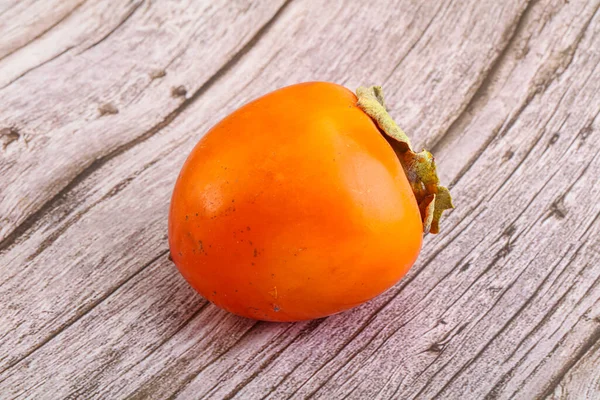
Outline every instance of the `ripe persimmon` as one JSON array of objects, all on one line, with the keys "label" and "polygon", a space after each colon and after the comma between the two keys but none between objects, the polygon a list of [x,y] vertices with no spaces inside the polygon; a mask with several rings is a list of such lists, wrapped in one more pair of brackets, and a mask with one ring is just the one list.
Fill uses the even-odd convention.
[{"label": "ripe persimmon", "polygon": [[423,232],[436,231],[441,211],[452,206],[448,191],[438,184],[432,157],[428,152],[414,153],[406,137],[386,112],[380,88],[359,88],[356,95],[344,87],[331,83],[311,82],[291,86],[272,92],[238,109],[213,127],[198,143],[183,166],[173,192],[169,218],[169,242],[172,259],[185,279],[204,297],[221,308],[245,317],[273,321],[294,321],[324,317],[356,306],[378,295],[398,282],[416,260],[421,247]]}]

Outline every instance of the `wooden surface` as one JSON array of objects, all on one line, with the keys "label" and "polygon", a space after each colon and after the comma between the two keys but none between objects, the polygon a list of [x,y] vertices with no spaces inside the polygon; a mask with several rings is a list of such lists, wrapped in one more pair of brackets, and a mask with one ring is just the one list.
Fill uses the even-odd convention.
[{"label": "wooden surface", "polygon": [[[2,0],[0,12],[0,398],[284,398],[600,399],[600,0],[328,1],[166,1]],[[419,147],[427,146],[435,153],[443,182],[450,183],[457,208],[446,217],[441,235],[427,236],[419,261],[398,285],[362,307],[329,318],[294,324],[275,324],[241,319],[215,308],[191,290],[167,258],[166,222],[169,198],[178,171],[190,150],[212,124],[250,99],[282,86],[307,80],[328,80],[354,88],[362,84],[383,84],[393,116]]]}]

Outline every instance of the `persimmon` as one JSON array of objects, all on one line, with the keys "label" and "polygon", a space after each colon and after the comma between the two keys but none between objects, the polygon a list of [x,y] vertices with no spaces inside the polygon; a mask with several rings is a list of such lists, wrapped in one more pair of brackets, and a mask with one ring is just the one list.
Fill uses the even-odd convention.
[{"label": "persimmon", "polygon": [[324,317],[356,306],[382,293],[401,279],[416,260],[421,248],[423,233],[436,232],[442,211],[453,206],[447,189],[439,185],[431,153],[413,153],[407,137],[386,112],[380,87],[359,88],[356,95],[346,88],[332,83],[310,82],[279,89],[247,104],[223,119],[200,140],[185,162],[174,188],[169,215],[169,242],[172,259],[185,279],[204,297],[219,307],[241,316],[268,321],[295,321]]}]

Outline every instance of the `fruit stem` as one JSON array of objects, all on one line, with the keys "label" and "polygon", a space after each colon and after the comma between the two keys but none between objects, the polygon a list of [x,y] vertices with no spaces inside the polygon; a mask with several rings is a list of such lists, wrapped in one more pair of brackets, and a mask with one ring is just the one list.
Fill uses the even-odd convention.
[{"label": "fruit stem", "polygon": [[398,157],[412,188],[420,210],[424,233],[439,233],[439,222],[443,211],[454,208],[449,190],[439,184],[434,157],[429,151],[425,150],[418,153],[413,151],[408,137],[405,133],[396,123],[387,111],[381,86],[374,86],[370,87],[360,87],[355,91],[358,98],[358,107],[371,117],[383,133]]}]

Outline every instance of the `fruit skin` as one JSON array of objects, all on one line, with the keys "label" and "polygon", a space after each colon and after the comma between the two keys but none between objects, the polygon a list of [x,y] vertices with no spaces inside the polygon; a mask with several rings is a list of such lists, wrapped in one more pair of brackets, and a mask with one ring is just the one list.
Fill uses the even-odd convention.
[{"label": "fruit skin", "polygon": [[332,83],[310,82],[291,86],[270,93],[238,109],[213,127],[195,147],[185,163],[174,188],[169,217],[169,241],[172,259],[185,279],[203,296],[218,306],[238,315],[255,319],[274,321],[295,321],[324,317],[356,306],[376,296],[395,284],[415,262],[421,247],[423,230],[418,206],[398,158],[373,121],[356,104],[356,96],[346,88]]}]

